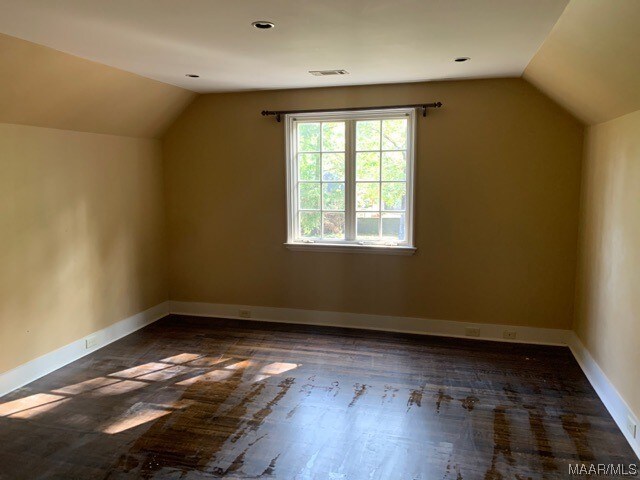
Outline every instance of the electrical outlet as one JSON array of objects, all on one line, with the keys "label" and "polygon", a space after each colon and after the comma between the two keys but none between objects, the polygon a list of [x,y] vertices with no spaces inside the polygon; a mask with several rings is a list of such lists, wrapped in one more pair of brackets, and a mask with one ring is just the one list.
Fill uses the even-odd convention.
[{"label": "electrical outlet", "polygon": [[88,349],[94,348],[97,344],[98,342],[96,334],[86,338],[85,341],[85,348]]},{"label": "electrical outlet", "polygon": [[629,415],[627,418],[627,429],[632,438],[636,438],[637,429],[637,425],[633,418]]},{"label": "electrical outlet", "polygon": [[504,330],[503,333],[503,338],[508,339],[516,339],[517,332],[513,330]]},{"label": "electrical outlet", "polygon": [[242,309],[240,310],[239,311],[239,316],[242,318],[251,318],[251,310],[246,309]]},{"label": "electrical outlet", "polygon": [[465,334],[466,336],[475,337],[479,337],[480,335],[480,328],[476,327],[468,327],[466,328],[465,329]]}]

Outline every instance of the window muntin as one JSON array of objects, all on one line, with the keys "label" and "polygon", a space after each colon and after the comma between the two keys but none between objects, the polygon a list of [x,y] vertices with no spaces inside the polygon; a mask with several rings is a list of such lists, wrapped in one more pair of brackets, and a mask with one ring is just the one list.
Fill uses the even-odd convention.
[{"label": "window muntin", "polygon": [[297,168],[298,219],[296,237],[302,239],[329,239],[334,240],[345,239],[345,212],[346,206],[345,191],[346,121],[321,121],[319,122],[296,122]]},{"label": "window muntin", "polygon": [[330,114],[300,114],[287,116],[287,133],[289,186],[288,193],[289,229],[288,243],[320,243],[412,246],[413,154],[413,132],[416,112],[412,109],[374,112],[338,112]]},{"label": "window muntin", "polygon": [[355,120],[355,151],[356,173],[355,178],[356,200],[355,206],[356,214],[356,240],[384,243],[403,243],[406,239],[406,234],[407,160],[409,122],[407,118],[384,118],[376,120]]}]

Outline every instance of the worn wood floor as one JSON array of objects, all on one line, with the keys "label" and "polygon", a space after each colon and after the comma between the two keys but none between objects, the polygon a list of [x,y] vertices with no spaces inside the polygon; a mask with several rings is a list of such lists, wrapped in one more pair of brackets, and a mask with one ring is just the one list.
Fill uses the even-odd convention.
[{"label": "worn wood floor", "polygon": [[0,479],[203,479],[207,478],[441,480],[570,478],[568,465],[575,462],[629,464],[638,461],[567,349],[350,330],[170,316],[0,399]]}]

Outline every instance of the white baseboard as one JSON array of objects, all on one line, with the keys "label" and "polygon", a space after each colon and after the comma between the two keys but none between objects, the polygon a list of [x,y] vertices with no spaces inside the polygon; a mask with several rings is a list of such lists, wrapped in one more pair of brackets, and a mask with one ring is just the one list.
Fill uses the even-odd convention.
[{"label": "white baseboard", "polygon": [[[569,330],[477,323],[419,318],[309,310],[285,308],[205,303],[172,301],[170,307],[171,313],[198,316],[297,324],[340,327],[403,333],[420,334],[508,342],[566,346]],[[465,328],[480,328],[480,335],[473,337],[465,335]],[[516,331],[516,338],[512,340],[503,338],[504,330]],[[250,318],[241,316],[240,310],[250,311]]]},{"label": "white baseboard", "polygon": [[[113,342],[136,331],[165,316],[170,312],[170,302],[164,302],[144,311],[124,319],[56,350],[30,361],[0,375],[0,397],[64,366]],[[96,342],[91,348],[86,348],[86,341],[89,337]]]},{"label": "white baseboard", "polygon": [[627,421],[630,417],[640,429],[638,420],[623,398],[607,377],[595,360],[580,340],[578,336],[572,331],[568,338],[568,345],[587,378],[618,426],[636,454],[640,459],[640,432],[638,430],[634,439],[627,428]]}]

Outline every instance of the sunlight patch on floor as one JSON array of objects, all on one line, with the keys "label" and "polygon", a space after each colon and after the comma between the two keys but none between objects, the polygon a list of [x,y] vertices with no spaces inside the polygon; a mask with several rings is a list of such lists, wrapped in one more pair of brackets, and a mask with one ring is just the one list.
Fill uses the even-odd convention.
[{"label": "sunlight patch on floor", "polygon": [[226,366],[227,367],[223,367],[228,370],[239,370],[247,368],[256,364],[254,362],[250,360],[245,360]]},{"label": "sunlight patch on floor", "polygon": [[117,395],[130,392],[144,387],[148,385],[148,383],[132,380],[124,380],[116,383],[99,388],[90,392],[91,395]]},{"label": "sunlight patch on floor", "polygon": [[[23,398],[0,404],[0,416],[10,418],[31,418],[54,409],[78,395],[99,396],[109,396],[127,394],[151,385],[155,382],[170,380],[176,377],[196,372],[202,374],[174,383],[178,386],[189,386],[201,382],[218,382],[226,380],[241,370],[256,374],[250,381],[254,383],[299,367],[296,363],[274,362],[260,367],[260,363],[252,360],[242,360],[215,370],[205,371],[209,368],[234,359],[230,357],[216,356],[206,356],[202,354],[182,353],[154,362],[147,363],[51,390],[51,393],[38,393]],[[125,415],[112,424],[106,427],[103,431],[110,434],[121,432],[164,416],[176,409],[184,408],[188,402],[181,401],[168,405],[148,405],[137,403],[127,411]]]},{"label": "sunlight patch on floor", "polygon": [[161,381],[168,380],[182,374],[190,373],[198,370],[197,368],[193,368],[180,365],[176,365],[165,369],[137,377],[136,378],[137,380],[156,381]]},{"label": "sunlight patch on floor", "polygon": [[164,369],[169,367],[169,365],[162,363],[155,362],[151,362],[142,365],[130,368],[109,374],[109,376],[119,377],[126,378],[133,378],[156,371]]},{"label": "sunlight patch on floor", "polygon": [[207,356],[188,362],[188,366],[201,367],[211,367],[230,360],[230,357],[210,357]]},{"label": "sunlight patch on floor", "polygon": [[0,405],[0,416],[5,416],[11,418],[23,418],[21,419],[31,418],[45,412],[52,410],[69,398],[63,396],[50,394],[41,393],[5,403]]},{"label": "sunlight patch on floor", "polygon": [[136,403],[130,408],[114,422],[101,430],[108,434],[117,434],[163,417],[177,410],[183,409],[195,403],[189,400],[178,400],[168,405],[164,404],[154,404],[142,402]]},{"label": "sunlight patch on floor", "polygon": [[176,383],[176,385],[183,386],[189,386],[194,384],[198,382],[217,382],[225,380],[233,375],[233,371],[225,370],[217,370],[210,372],[197,376]]},{"label": "sunlight patch on floor", "polygon": [[146,406],[145,404],[139,403],[130,408],[123,416],[110,425],[103,429],[103,432],[109,434],[116,434],[128,430],[170,414],[173,410],[153,405]]},{"label": "sunlight patch on floor", "polygon": [[55,394],[75,395],[97,389],[109,385],[120,382],[121,380],[114,378],[98,377],[54,390],[51,392]]},{"label": "sunlight patch on floor", "polygon": [[289,363],[275,362],[261,368],[260,373],[255,376],[252,380],[253,383],[261,381],[266,379],[274,375],[277,375],[289,371],[298,367],[298,364]]},{"label": "sunlight patch on floor", "polygon": [[190,362],[195,360],[203,356],[202,354],[184,353],[179,354],[159,360],[161,362],[179,364]]},{"label": "sunlight patch on floor", "polygon": [[277,375],[289,371],[298,367],[298,365],[293,363],[274,362],[261,368],[260,373],[268,375]]}]

